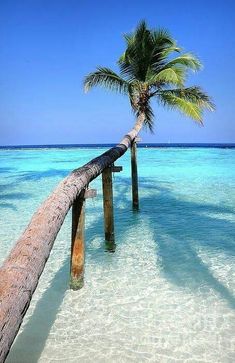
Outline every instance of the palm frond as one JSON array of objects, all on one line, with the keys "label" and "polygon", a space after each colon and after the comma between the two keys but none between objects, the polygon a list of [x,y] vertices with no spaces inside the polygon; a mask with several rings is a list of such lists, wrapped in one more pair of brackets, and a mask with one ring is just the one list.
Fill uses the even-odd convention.
[{"label": "palm frond", "polygon": [[173,66],[169,68],[165,68],[159,72],[154,74],[147,80],[149,85],[154,85],[159,86],[157,85],[171,84],[181,86],[183,86],[185,79],[185,74],[184,70],[180,67]]},{"label": "palm frond", "polygon": [[122,76],[127,77],[129,81],[137,79],[144,82],[149,63],[148,59],[151,54],[152,48],[151,32],[147,27],[145,22],[141,21],[138,25],[136,29],[133,33],[124,35],[126,42],[127,47],[126,50],[119,59],[118,63],[120,68],[120,72]]},{"label": "palm frond", "polygon": [[164,44],[171,45],[172,47],[175,43],[174,39],[172,37],[167,29],[163,28],[159,28],[155,30],[151,30],[151,36],[154,44],[158,45],[156,46],[161,46]]},{"label": "palm frond", "polygon": [[98,67],[96,71],[87,75],[84,80],[84,86],[85,92],[87,92],[92,88],[99,85],[109,89],[113,91],[118,91],[116,92],[127,94],[128,92],[128,82],[122,78],[117,74],[110,69],[108,68],[102,67]]},{"label": "palm frond", "polygon": [[208,95],[199,87],[198,86],[194,86],[192,87],[182,88],[170,90],[162,91],[161,94],[165,94],[164,93],[173,95],[184,99],[188,101],[192,102],[198,106],[203,109],[207,109],[211,111],[215,110],[215,106]]},{"label": "palm frond", "polygon": [[202,125],[203,124],[202,119],[202,109],[196,104],[188,100],[175,95],[170,92],[166,91],[162,92],[158,94],[158,99],[164,106],[168,106],[169,108],[176,109],[180,111],[185,115],[186,115],[193,119],[197,122]]},{"label": "palm frond", "polygon": [[200,61],[197,57],[190,53],[186,53],[181,55],[180,56],[175,58],[167,63],[165,66],[165,68],[169,68],[172,66],[176,65],[180,66],[196,71],[200,70],[202,67],[202,65]]},{"label": "palm frond", "polygon": [[166,47],[161,53],[162,53],[162,58],[167,58],[170,54],[175,52],[180,53],[181,51],[181,47],[177,46],[176,42],[174,45]]},{"label": "palm frond", "polygon": [[148,72],[153,68],[155,72],[163,67],[167,61],[167,57],[171,52],[180,50],[171,36],[165,29],[153,30],[148,29],[145,22],[143,20],[137,27],[134,33],[124,35],[127,47],[125,52],[121,56],[118,62],[120,67],[121,75],[127,77],[130,81],[134,79],[138,79],[141,81],[146,81]]},{"label": "palm frond", "polygon": [[145,108],[145,116],[146,116],[144,124],[150,131],[152,133],[154,133],[153,128],[154,130],[154,113],[151,106],[150,107],[150,103],[147,103],[146,107]]},{"label": "palm frond", "polygon": [[175,41],[167,30],[163,29],[159,29],[157,30],[152,30],[151,32],[152,44],[152,52],[150,61],[150,65],[151,69],[155,71],[155,72],[160,70],[167,62],[167,57],[173,52],[179,52],[180,50]]}]

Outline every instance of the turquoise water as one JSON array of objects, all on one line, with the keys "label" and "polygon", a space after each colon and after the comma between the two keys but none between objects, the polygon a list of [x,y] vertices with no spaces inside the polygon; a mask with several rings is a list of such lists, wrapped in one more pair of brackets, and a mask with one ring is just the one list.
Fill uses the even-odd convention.
[{"label": "turquoise water", "polygon": [[[171,148],[143,148],[138,150],[140,186],[140,199],[141,209],[139,213],[132,213],[131,206],[129,152],[115,164],[123,166],[123,172],[114,175],[116,253],[105,252],[103,230],[101,183],[100,176],[90,185],[98,190],[98,197],[86,203],[86,267],[84,288],[77,292],[68,290],[71,215],[69,214],[59,234],[19,334],[7,359],[7,363],[96,362],[105,363],[128,362],[235,362],[235,166],[235,149]],[[28,223],[33,212],[67,173],[100,153],[101,149],[69,149],[54,149],[0,150],[0,262],[2,262]]]}]

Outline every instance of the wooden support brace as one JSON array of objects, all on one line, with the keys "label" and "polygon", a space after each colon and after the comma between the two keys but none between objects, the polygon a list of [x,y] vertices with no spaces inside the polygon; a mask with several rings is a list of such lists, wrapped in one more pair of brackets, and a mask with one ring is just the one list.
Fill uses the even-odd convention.
[{"label": "wooden support brace", "polygon": [[138,179],[137,160],[137,151],[136,138],[131,144],[131,165],[132,183],[132,204],[133,210],[139,210],[139,205],[138,186]]},{"label": "wooden support brace", "polygon": [[73,204],[72,209],[72,230],[71,253],[70,278],[70,289],[77,290],[83,287],[84,283],[84,274],[85,252],[84,230],[85,226],[85,199],[94,197],[98,194],[95,189],[86,189],[88,190],[83,190]]},{"label": "wooden support brace", "polygon": [[86,188],[84,197],[85,199],[89,198],[93,198],[97,196],[97,190],[95,189],[87,189]]},{"label": "wooden support brace", "polygon": [[123,168],[122,166],[113,166],[115,165],[111,166],[111,171],[114,172],[120,172],[124,169]]}]

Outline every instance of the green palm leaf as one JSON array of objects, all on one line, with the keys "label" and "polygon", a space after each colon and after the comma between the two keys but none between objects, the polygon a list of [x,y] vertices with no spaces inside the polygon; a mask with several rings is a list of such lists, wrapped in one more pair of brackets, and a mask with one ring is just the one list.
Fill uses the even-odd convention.
[{"label": "green palm leaf", "polygon": [[176,109],[180,111],[184,114],[195,120],[197,122],[201,124],[202,124],[202,110],[199,105],[196,104],[184,98],[175,95],[170,92],[163,92],[158,95],[158,99],[162,102],[164,106],[167,106],[173,109]]},{"label": "green palm leaf", "polygon": [[146,127],[150,130],[151,133],[153,133],[154,125],[154,113],[151,107],[149,101],[146,106],[145,113],[146,118],[145,119],[145,123],[144,123]]},{"label": "green palm leaf", "polygon": [[192,87],[175,89],[171,90],[161,91],[161,94],[168,94],[181,98],[185,99],[187,101],[194,103],[198,106],[203,109],[207,109],[211,111],[215,110],[215,106],[208,95],[199,87],[198,86],[194,86]]},{"label": "green palm leaf", "polygon": [[167,106],[171,107],[171,108],[180,110],[182,113],[190,117],[201,124],[202,124],[202,112],[199,106],[196,105],[191,102],[176,96],[170,95],[164,94],[166,95],[161,95],[160,98],[164,105]]},{"label": "green palm leaf", "polygon": [[180,65],[186,68],[196,71],[200,70],[202,67],[202,65],[199,59],[192,54],[190,53],[186,53],[168,62],[165,66],[167,68],[168,68],[175,65]]},{"label": "green palm leaf", "polygon": [[171,84],[181,86],[183,86],[185,79],[185,73],[183,69],[178,67],[172,67],[170,68],[166,68],[155,74],[153,76],[149,78],[148,83],[150,85],[158,85]]},{"label": "green palm leaf", "polygon": [[113,91],[116,91],[124,94],[128,93],[128,85],[127,81],[122,78],[117,74],[111,70],[112,69],[102,67],[98,67],[96,72],[91,73],[85,77],[84,82],[85,93],[86,92],[87,92],[92,88],[99,85],[109,89]]}]

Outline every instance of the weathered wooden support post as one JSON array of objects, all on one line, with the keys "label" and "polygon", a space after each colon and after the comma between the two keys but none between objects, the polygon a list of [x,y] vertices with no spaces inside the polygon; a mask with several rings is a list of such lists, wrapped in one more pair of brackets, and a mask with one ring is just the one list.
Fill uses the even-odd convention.
[{"label": "weathered wooden support post", "polygon": [[84,283],[84,270],[85,254],[84,237],[85,215],[85,190],[83,190],[78,197],[74,202],[72,208],[72,229],[71,248],[71,252],[70,275],[70,289],[76,290],[82,288]]},{"label": "weathered wooden support post", "polygon": [[138,179],[137,160],[137,142],[140,141],[140,138],[136,138],[132,141],[131,146],[131,164],[132,184],[132,204],[133,210],[139,210],[139,204],[138,185]]},{"label": "weathered wooden support post", "polygon": [[84,284],[84,274],[85,252],[84,230],[85,228],[85,200],[96,196],[96,190],[93,189],[81,190],[81,192],[78,197],[74,202],[72,208],[72,227],[71,250],[70,278],[70,289],[77,290],[82,288]]},{"label": "weathered wooden support post", "polygon": [[114,219],[113,196],[112,173],[113,172],[120,172],[122,169],[122,167],[112,165],[104,169],[102,173],[103,198],[104,218],[104,225],[105,235],[106,247],[108,251],[113,252],[115,251],[115,246],[114,223]]}]

